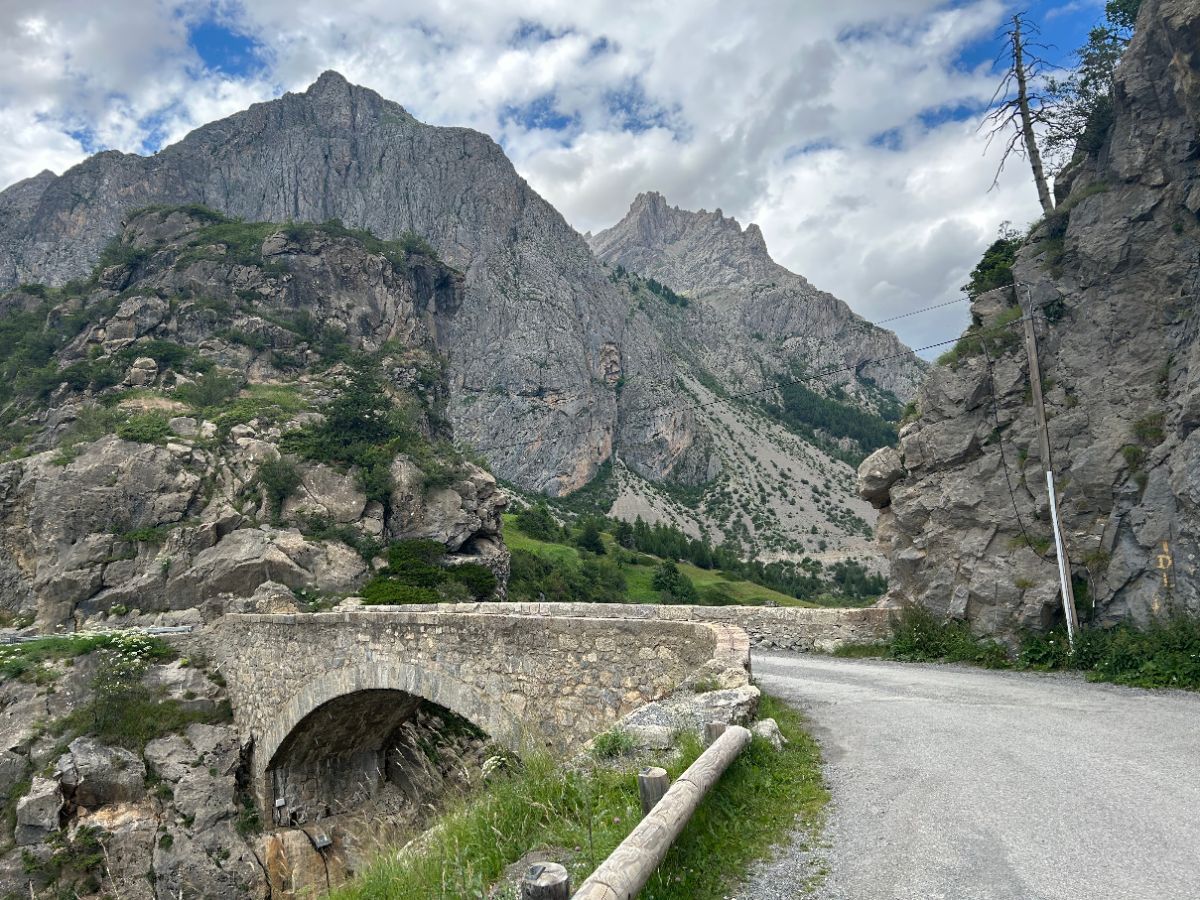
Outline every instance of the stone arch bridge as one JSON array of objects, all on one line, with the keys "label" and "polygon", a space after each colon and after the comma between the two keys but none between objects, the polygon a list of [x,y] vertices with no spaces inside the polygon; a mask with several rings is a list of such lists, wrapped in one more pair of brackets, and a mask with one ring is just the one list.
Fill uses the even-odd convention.
[{"label": "stone arch bridge", "polygon": [[637,707],[661,697],[688,680],[749,666],[748,641],[739,628],[705,623],[384,610],[360,611],[291,615],[247,614],[226,616],[213,627],[212,652],[226,681],[236,723],[252,753],[250,767],[254,791],[270,822],[276,809],[311,806],[313,792],[335,793],[361,786],[385,770],[388,737],[425,701],[442,706],[515,751],[537,745],[569,753]]}]

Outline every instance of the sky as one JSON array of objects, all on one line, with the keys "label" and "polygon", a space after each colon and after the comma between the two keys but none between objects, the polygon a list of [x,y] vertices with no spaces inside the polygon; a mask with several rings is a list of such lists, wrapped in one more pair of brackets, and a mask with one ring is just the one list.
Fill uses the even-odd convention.
[{"label": "sky", "polygon": [[[329,68],[400,103],[423,122],[478,128],[500,142],[521,174],[580,231],[597,230],[619,221],[637,192],[657,189],[673,206],[714,210],[760,225],[774,258],[874,321],[956,298],[969,271],[1005,221],[1022,228],[1039,215],[1036,193],[1023,160],[1012,160],[992,190],[999,155],[976,126],[995,88],[1000,26],[1017,7],[1007,0],[579,0],[257,0],[245,4],[228,0],[0,0],[0,187],[49,169],[59,173],[100,149],[150,154],[204,123],[289,91],[302,90]],[[1103,15],[1103,0],[1030,0],[1019,5],[1042,29],[1048,56],[1065,63]],[[890,323],[913,348],[956,336],[967,323],[966,303]]]}]

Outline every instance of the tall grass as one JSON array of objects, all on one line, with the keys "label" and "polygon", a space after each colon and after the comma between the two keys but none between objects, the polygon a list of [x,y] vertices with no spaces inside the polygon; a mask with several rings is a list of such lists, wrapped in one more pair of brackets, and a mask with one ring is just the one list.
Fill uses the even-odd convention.
[{"label": "tall grass", "polygon": [[[532,850],[558,848],[576,886],[611,853],[641,818],[635,773],[593,763],[563,766],[546,754],[528,756],[522,770],[489,782],[481,791],[453,805],[415,851],[383,854],[354,881],[331,893],[336,900],[394,900],[481,898],[500,880],[505,868]],[[760,712],[775,717],[789,743],[779,752],[757,737],[714,786],[641,895],[642,900],[720,900],[736,887],[752,861],[768,854],[798,824],[817,828],[828,796],[823,786],[817,745],[803,730],[801,716],[783,704],[764,696]],[[673,780],[701,753],[695,738],[684,739],[681,756],[667,767]]]},{"label": "tall grass", "polygon": [[1065,631],[1023,634],[1014,653],[995,640],[974,635],[965,623],[941,621],[923,607],[911,606],[904,609],[894,625],[891,639],[882,643],[842,645],[833,655],[849,658],[878,657],[917,662],[964,662],[991,668],[1011,668],[1043,671],[1070,670],[1084,672],[1088,679],[1148,688],[1172,687],[1200,691],[1200,618],[1176,614],[1152,621],[1142,628],[1128,623],[1106,628],[1090,626],[1079,629],[1073,654]]}]

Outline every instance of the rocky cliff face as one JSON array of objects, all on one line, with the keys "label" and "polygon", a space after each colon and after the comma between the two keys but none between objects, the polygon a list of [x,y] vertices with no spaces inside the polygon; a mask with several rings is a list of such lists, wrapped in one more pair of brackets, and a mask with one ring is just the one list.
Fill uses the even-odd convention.
[{"label": "rocky cliff face", "polygon": [[792,400],[800,408],[827,401],[834,415],[867,413],[883,432],[888,428],[875,414],[899,415],[899,400],[910,398],[926,366],[891,334],[860,319],[841,301],[772,261],[757,225],[743,227],[720,212],[692,212],[669,206],[660,193],[639,194],[622,222],[588,239],[594,251],[609,267],[613,280],[630,291],[680,365],[679,390],[693,401],[700,429],[713,437],[710,461],[716,460],[700,498],[688,507],[675,503],[636,478],[620,475],[615,513],[666,521],[717,540],[734,539],[768,556],[810,555],[830,562],[851,555],[870,556],[870,508],[853,497],[851,468],[844,461],[865,449],[845,434],[833,433],[815,417],[808,423],[780,414],[781,385],[797,381],[813,394]]},{"label": "rocky cliff face", "polygon": [[[1200,8],[1185,0],[1144,0],[1135,35],[1116,76],[1113,120],[1099,151],[1081,155],[1058,182],[1058,211],[1033,231],[1014,268],[1018,294],[1034,308],[1040,340],[1051,446],[1082,619],[1105,623],[1146,620],[1173,610],[1200,613],[1200,583],[1196,569],[1200,545],[1200,344],[1197,340],[1200,231]],[[863,495],[881,509],[878,533],[891,565],[892,600],[919,602],[941,613],[964,618],[980,630],[1008,636],[1025,627],[1046,628],[1061,616],[1045,486],[1013,293],[1005,290],[980,297],[974,307],[976,324],[947,363],[936,368],[917,395],[918,419],[903,430],[898,451],[882,450],[859,470]]]},{"label": "rocky cliff face", "polygon": [[[58,177],[46,172],[0,193],[0,288],[31,281],[57,285],[86,274],[129,211],[155,204],[197,203],[249,221],[341,221],[387,239],[416,231],[465,276],[460,309],[443,334],[450,367],[450,414],[457,438],[481,448],[499,473],[529,488],[558,493],[586,484],[617,443],[627,444],[627,457],[649,478],[670,477],[675,465],[696,468],[688,453],[695,431],[687,413],[647,424],[618,424],[618,409],[639,410],[667,405],[674,397],[661,381],[672,371],[669,357],[596,262],[582,237],[519,177],[497,144],[470,129],[431,127],[418,122],[401,107],[329,71],[304,93],[288,95],[203,127],[152,157],[102,152]],[[635,374],[643,377],[618,398],[617,380]]]},{"label": "rocky cliff face", "polygon": [[718,210],[693,212],[669,206],[661,193],[639,194],[622,221],[589,239],[598,258],[664,284],[689,299],[687,310],[668,337],[668,343],[691,351],[702,366],[734,389],[758,387],[780,376],[792,377],[797,361],[810,373],[849,366],[850,372],[811,382],[815,390],[823,391],[828,383],[849,386],[869,405],[870,397],[861,375],[905,401],[911,398],[926,368],[892,333],[862,320],[837,298],[812,286],[805,278],[772,261],[758,225],[741,226]]},{"label": "rocky cliff face", "polygon": [[[444,445],[446,380],[436,342],[462,306],[463,278],[428,254],[368,240],[338,227],[308,228],[234,224],[204,210],[164,209],[133,217],[91,282],[60,291],[16,291],[4,297],[14,354],[49,342],[60,345],[42,370],[15,372],[5,411],[12,461],[0,464],[0,607],[8,618],[35,619],[43,629],[108,621],[193,621],[223,612],[231,598],[257,597],[253,605],[294,603],[289,587],[315,597],[354,593],[380,564],[377,556],[390,541],[423,538],[442,542],[452,562],[478,561],[505,577],[508,557],[500,538],[500,513],[506,503],[491,475],[457,457]],[[339,459],[336,433],[332,452],[283,454],[286,434],[319,434],[331,400],[342,394],[355,352],[370,354],[409,424],[379,447],[376,461]],[[255,591],[270,581],[273,592],[258,598]],[[366,407],[359,419],[382,415]]]}]

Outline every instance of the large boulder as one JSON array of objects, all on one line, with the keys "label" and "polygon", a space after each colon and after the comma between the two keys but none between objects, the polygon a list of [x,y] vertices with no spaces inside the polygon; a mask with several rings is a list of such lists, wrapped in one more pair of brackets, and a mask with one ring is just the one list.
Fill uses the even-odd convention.
[{"label": "large boulder", "polygon": [[507,497],[498,490],[495,478],[477,466],[466,464],[460,477],[447,487],[429,486],[427,476],[409,457],[402,455],[396,457],[391,468],[393,483],[390,514],[387,521],[388,535],[396,540],[423,538],[442,542],[451,553],[458,551],[473,538],[495,536],[501,534],[501,514],[507,503]]},{"label": "large boulder", "polygon": [[30,790],[18,800],[16,808],[16,826],[14,838],[17,845],[31,845],[43,842],[60,827],[60,817],[64,804],[58,782],[54,779],[36,776],[33,780]]},{"label": "large boulder", "polygon": [[72,833],[85,828],[93,831],[104,850],[104,895],[129,900],[155,900],[155,888],[147,875],[151,870],[154,848],[159,828],[159,818],[151,803],[117,803],[80,815],[72,824]]},{"label": "large boulder", "polygon": [[864,460],[858,470],[858,494],[878,510],[886,507],[891,503],[890,488],[905,475],[905,469],[899,452],[894,447],[885,447],[877,450]]},{"label": "large boulder", "polygon": [[126,749],[106,746],[91,737],[84,736],[71,742],[67,753],[60,758],[57,768],[57,774],[63,793],[77,806],[91,811],[108,804],[137,801],[143,798],[145,791],[145,765],[138,755]]},{"label": "large boulder", "polygon": [[330,466],[320,464],[304,467],[301,473],[301,482],[292,496],[286,502],[283,510],[285,519],[294,521],[297,516],[318,515],[340,524],[354,523],[362,518],[368,501],[354,474],[340,472]]},{"label": "large boulder", "polygon": [[0,466],[0,593],[7,608],[36,614],[41,626],[48,629],[70,620],[76,605],[103,589],[106,568],[136,558],[138,546],[120,541],[120,535],[185,520],[202,498],[203,478],[200,469],[163,448],[108,436],[86,446],[76,458],[64,466],[53,451]]}]

